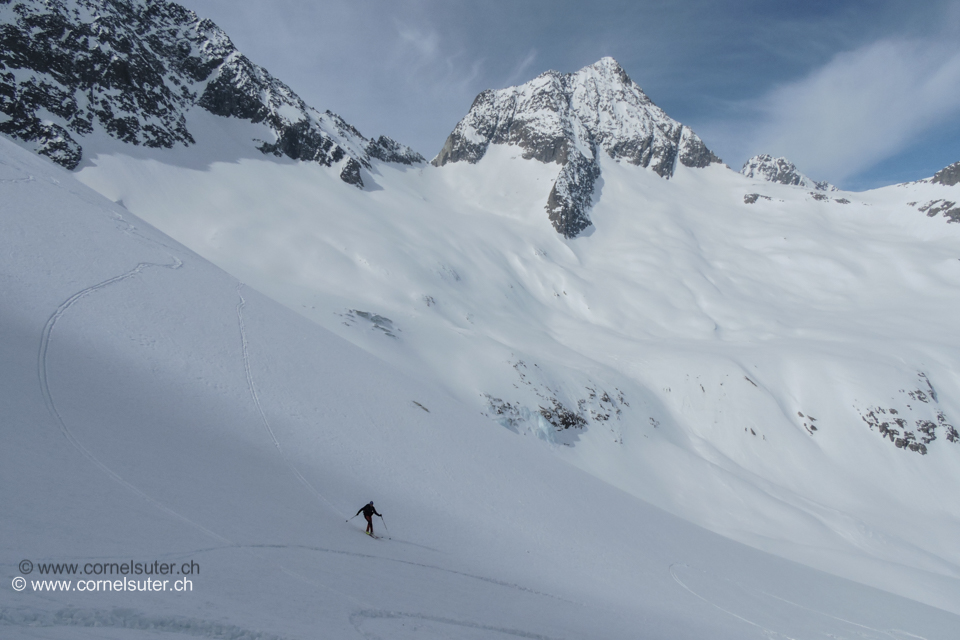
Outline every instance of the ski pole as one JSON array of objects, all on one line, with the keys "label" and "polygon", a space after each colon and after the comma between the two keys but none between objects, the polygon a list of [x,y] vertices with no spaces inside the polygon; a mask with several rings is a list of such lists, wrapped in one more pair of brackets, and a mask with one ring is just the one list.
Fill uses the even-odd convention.
[{"label": "ski pole", "polygon": [[356,515],[346,520],[346,522],[348,522],[359,515],[359,512],[358,514],[354,514]]},{"label": "ski pole", "polygon": [[389,531],[387,527],[386,526],[384,519],[382,515],[380,515],[382,523],[387,534],[389,534]]}]

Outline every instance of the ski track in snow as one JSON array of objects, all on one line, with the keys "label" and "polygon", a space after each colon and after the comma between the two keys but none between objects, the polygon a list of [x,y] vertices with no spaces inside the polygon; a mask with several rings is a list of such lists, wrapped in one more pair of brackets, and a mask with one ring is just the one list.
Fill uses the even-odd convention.
[{"label": "ski track in snow", "polygon": [[[37,360],[38,379],[45,405],[65,439],[86,459],[116,482],[165,513],[199,530],[227,546],[210,549],[245,549],[249,551],[268,549],[299,549],[402,564],[450,574],[573,604],[577,603],[516,584],[432,565],[370,554],[298,545],[238,545],[172,509],[125,479],[90,451],[69,428],[55,401],[51,388],[48,361],[53,333],[59,321],[74,305],[101,290],[130,279],[150,268],[178,270],[184,265],[172,247],[143,235],[119,213],[105,210],[124,226],[123,232],[142,241],[163,247],[171,252],[171,263],[140,262],[133,269],[78,291],[62,302],[48,318],[42,331]],[[56,628],[61,627],[127,629],[185,636],[234,640],[286,640],[283,636],[208,620],[173,616],[152,616],[126,608],[106,609],[65,608],[54,612],[3,608],[0,612],[0,627],[35,628]],[[552,637],[521,630],[420,613],[381,610],[342,591],[322,584],[281,566],[284,572],[337,593],[363,608],[350,615],[349,621],[362,637],[377,640],[381,637],[362,628],[364,622],[372,620],[413,620],[536,640],[557,640]],[[304,477],[288,457],[267,419],[254,382],[243,315],[246,302],[242,294],[243,283],[238,283],[237,292],[240,299],[237,311],[246,381],[262,425],[287,466],[303,486],[339,514],[339,510]],[[36,181],[33,176],[14,179],[0,179],[0,183],[24,183]]]},{"label": "ski track in snow", "polygon": [[262,425],[269,435],[274,445],[281,456],[285,464],[307,490],[321,500],[342,517],[347,517],[312,485],[300,472],[288,457],[266,417],[257,391],[254,383],[249,355],[248,342],[242,312],[246,302],[242,294],[243,283],[238,283],[237,291],[240,301],[236,307],[242,350],[242,356],[246,377],[247,385],[257,410]]},{"label": "ski track in snow", "polygon": [[[232,544],[227,546],[198,549],[180,553],[179,555],[196,554],[229,549],[296,549],[356,557],[360,558],[385,561],[444,572],[528,593],[553,599],[574,605],[583,606],[581,603],[520,585],[487,577],[446,568],[440,566],[372,554],[302,545],[258,544],[247,545]],[[307,581],[311,580],[287,570],[290,574],[297,575]]]},{"label": "ski track in snow", "polygon": [[37,628],[66,627],[115,628],[157,632],[223,640],[287,640],[282,636],[202,619],[171,616],[151,616],[125,608],[118,608],[109,610],[65,608],[52,613],[41,611],[28,611],[9,609],[0,609],[0,627]]},{"label": "ski track in snow", "polygon": [[[405,540],[392,536],[387,531],[386,535],[378,535],[373,537],[376,539],[385,539],[395,543],[407,545],[438,553],[442,553],[438,549]],[[365,529],[361,528],[357,528],[356,530],[365,533]],[[356,515],[347,520],[348,523],[356,517]]]},{"label": "ski track in snow", "polygon": [[[669,570],[672,577],[680,586],[699,599],[722,611],[727,614],[752,626],[756,627],[773,636],[784,638],[788,640],[798,640],[763,626],[737,614],[721,606],[702,596],[689,587],[677,576],[674,568],[677,564],[671,564]],[[682,567],[687,565],[678,565]]]},{"label": "ski track in snow", "polygon": [[11,184],[32,182],[36,181],[35,176],[22,170],[21,168],[4,161],[0,161],[0,167],[3,167],[5,175],[9,175],[12,174],[22,176],[13,178],[9,177],[0,178],[0,184]]},{"label": "ski track in snow", "polygon": [[[315,578],[310,578],[280,565],[280,569],[285,573],[313,586],[318,586],[335,593],[365,608],[351,614],[350,621],[358,633],[369,640],[382,640],[380,636],[364,630],[360,627],[365,620],[378,619],[406,619],[436,622],[465,628],[496,632],[502,634],[539,640],[558,640],[549,636],[515,629],[510,629],[481,624],[476,622],[457,620],[425,614],[382,610],[365,601],[319,581]],[[300,549],[392,562],[440,571],[484,582],[562,601],[571,604],[583,606],[578,603],[515,584],[431,565],[369,554],[297,545],[249,545],[253,548]],[[197,553],[214,549],[194,551]]]},{"label": "ski track in snow", "polygon": [[[776,600],[801,610],[853,626],[861,630],[858,634],[865,639],[869,638],[862,631],[867,631],[894,640],[901,640],[905,637],[913,638],[919,640],[927,640],[923,637],[901,630],[891,630],[887,631],[867,626],[814,609],[805,606],[758,589],[754,589],[732,581],[720,578],[721,582],[728,582],[747,592]],[[669,572],[674,581],[690,593],[699,599],[727,614],[763,631],[771,637],[783,638],[787,640],[801,640],[766,627],[734,612],[714,602],[698,593],[682,581],[676,572],[676,567],[681,567],[693,570],[700,571],[688,565],[675,563],[670,565]],[[704,575],[710,575],[705,572],[701,571]]]},{"label": "ski track in snow", "polygon": [[173,270],[181,269],[183,262],[172,255],[173,262],[169,264],[140,262],[134,269],[86,288],[74,294],[61,304],[47,320],[42,333],[38,356],[38,377],[45,404],[67,441],[87,459],[114,480],[120,484],[166,513],[200,530],[213,538],[229,544],[230,540],[202,526],[150,496],[122,477],[99,459],[80,442],[67,426],[55,402],[50,388],[47,364],[47,360],[52,333],[57,323],[72,306],[86,297],[100,290],[133,277],[150,267],[163,268]]},{"label": "ski track in snow", "polygon": [[380,636],[363,630],[361,626],[364,621],[380,619],[408,619],[435,622],[460,627],[485,631],[491,631],[506,635],[537,640],[558,640],[553,637],[520,630],[493,626],[443,617],[421,614],[376,610],[366,610],[357,612],[351,616],[350,620],[356,630],[365,638],[369,640],[382,640]]},{"label": "ski track in snow", "polygon": [[29,176],[25,178],[9,179],[0,179],[0,184],[8,184],[23,183],[32,182],[36,180],[33,176]]},{"label": "ski track in snow", "polygon": [[[350,621],[358,633],[369,640],[382,640],[380,636],[364,630],[360,628],[365,620],[385,619],[416,620],[435,622],[471,629],[496,632],[502,634],[538,640],[558,640],[552,637],[525,631],[492,626],[470,621],[458,620],[424,614],[377,609],[370,604],[333,587],[309,578],[281,566],[283,572],[315,586],[320,586],[352,601],[366,608],[351,614]],[[517,589],[552,598],[556,597],[516,585],[433,566],[364,554],[308,547],[297,547],[299,548],[398,562],[442,571]],[[264,547],[284,547],[281,545],[260,545]],[[558,598],[566,602],[571,602]]]},{"label": "ski track in snow", "polygon": [[885,635],[894,640],[902,640],[903,636],[920,640],[927,640],[925,637],[901,630],[897,629],[886,631],[877,629],[807,607],[791,601],[769,593],[763,592],[759,592],[764,595],[803,610],[857,627],[866,630]]},{"label": "ski track in snow", "polygon": [[[239,545],[177,512],[146,493],[119,475],[83,445],[68,427],[55,403],[49,382],[47,361],[53,330],[66,312],[79,301],[100,290],[133,277],[151,267],[179,270],[184,263],[172,255],[173,262],[166,264],[143,262],[131,270],[81,290],[64,301],[48,319],[43,329],[38,356],[38,376],[45,404],[66,440],[87,459],[115,481],[169,515],[196,528],[227,546],[207,550],[226,548],[239,549],[300,549],[386,561],[440,571],[573,604],[579,603],[513,583],[427,564],[368,554],[299,545]],[[36,622],[26,622],[43,626],[103,626],[159,630],[211,637],[280,638],[259,634],[244,636],[248,631],[233,627],[224,627],[202,621],[165,620],[143,617],[138,614],[117,616],[116,612],[85,611],[76,616],[69,609],[53,614],[37,614]],[[253,380],[242,310],[245,305],[241,282],[238,286],[239,301],[237,311],[247,383],[263,426],[286,464],[304,486],[338,513],[338,509],[306,480],[290,461],[266,418]],[[409,617],[493,631],[521,637],[551,639],[547,637],[525,632],[415,614],[392,612],[375,612],[378,617]],[[0,624],[24,624],[13,620],[21,617],[0,612]],[[118,216],[127,226],[126,231],[150,242],[154,241],[140,235],[134,227]],[[306,580],[312,581],[289,570],[284,570]],[[421,546],[397,539],[399,543]]]},{"label": "ski track in snow", "polygon": [[[176,512],[127,481],[101,461],[80,442],[67,426],[54,402],[48,381],[46,360],[53,328],[65,312],[78,301],[100,289],[134,276],[148,267],[179,269],[183,262],[175,258],[172,264],[141,263],[130,271],[87,288],[68,298],[47,321],[42,336],[38,364],[38,371],[44,400],[64,436],[81,454],[115,481],[168,514],[223,542],[226,546],[198,550],[194,553],[223,549],[252,550],[263,549],[297,549],[397,563],[446,573],[573,604],[578,603],[517,584],[428,564],[369,554],[300,545],[239,545]],[[199,619],[148,616],[127,609],[103,610],[63,609],[54,613],[42,612],[29,613],[4,608],[0,613],[0,626],[33,627],[99,627],[144,630],[201,637],[242,640],[285,640],[280,636]],[[368,619],[414,619],[538,640],[557,640],[551,637],[520,630],[503,628],[472,622],[415,613],[379,610],[370,603],[357,599],[346,593],[282,566],[281,570],[304,581],[336,593],[366,608],[350,616],[351,623],[364,638],[376,640],[381,637],[360,629],[362,621]],[[245,302],[242,297],[237,309],[244,342],[244,361],[251,392],[264,425],[287,464],[298,478],[316,495],[331,504],[309,484],[288,460],[264,415],[251,377],[242,318],[242,307]]]},{"label": "ski track in snow", "polygon": [[[579,604],[560,597],[516,584],[432,565],[370,554],[298,545],[239,545],[175,511],[130,483],[104,463],[80,442],[68,427],[55,403],[49,382],[47,360],[52,334],[57,323],[73,305],[95,292],[133,277],[151,267],[175,270],[182,268],[182,261],[173,256],[173,262],[166,264],[143,262],[129,271],[81,290],[64,301],[48,319],[43,330],[38,356],[38,375],[44,401],[64,437],[86,458],[115,481],[164,512],[198,529],[227,545],[200,551],[228,548],[235,549],[300,549],[397,563],[443,572],[573,604]],[[248,638],[260,640],[282,640],[281,637],[201,620],[150,617],[124,610],[107,611],[95,610],[62,610],[56,613],[23,614],[4,609],[0,614],[0,625],[107,627],[141,629],[217,638]],[[528,632],[420,614],[376,610],[369,603],[358,601],[342,591],[320,584],[326,588],[352,600],[367,608],[351,617],[351,622],[365,638],[379,638],[359,629],[357,620],[373,618],[417,619],[527,638],[555,640],[549,637]],[[306,480],[286,455],[264,412],[253,378],[242,311],[246,302],[242,295],[243,284],[239,283],[237,312],[247,384],[262,424],[287,466],[304,486],[338,513],[338,509]],[[316,582],[282,566],[285,572],[311,583]],[[128,227],[125,231],[151,242],[136,232],[134,227],[119,217]]]}]

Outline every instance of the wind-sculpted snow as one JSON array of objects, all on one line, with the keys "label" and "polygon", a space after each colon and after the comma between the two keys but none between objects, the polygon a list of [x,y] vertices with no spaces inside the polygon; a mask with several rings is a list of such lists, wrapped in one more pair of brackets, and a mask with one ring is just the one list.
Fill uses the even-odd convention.
[{"label": "wind-sculpted snow", "polygon": [[615,160],[650,168],[663,178],[672,176],[678,162],[684,166],[701,168],[720,161],[689,128],[670,118],[646,96],[612,57],[603,59],[570,75],[550,70],[526,84],[496,91],[486,90],[476,98],[469,112],[454,129],[433,162],[436,167],[459,161],[477,163],[491,145],[513,145],[522,149],[524,158],[559,164],[563,167],[546,206],[551,221],[558,232],[571,239],[591,225],[589,214],[595,183],[601,173],[597,154],[602,151]]},{"label": "wind-sculpted snow", "polygon": [[824,181],[815,181],[802,174],[794,164],[783,157],[775,158],[767,154],[761,154],[748,159],[743,166],[740,173],[749,178],[757,178],[776,183],[792,186],[798,186],[806,188],[813,188],[819,191],[837,191],[836,187]]},{"label": "wind-sculpted snow", "polygon": [[220,116],[236,118],[264,125],[264,140],[251,140],[262,152],[327,165],[346,163],[341,173],[345,182],[363,188],[358,168],[370,166],[371,159],[408,164],[422,162],[423,158],[408,148],[385,137],[369,141],[335,113],[321,113],[305,104],[290,88],[241,54],[220,28],[179,5],[166,1],[20,0],[0,3],[0,112],[6,115],[0,131],[30,144],[35,151],[72,170],[81,162],[87,138],[99,131],[130,145],[163,148],[194,145],[196,132],[189,131],[187,113],[198,107]]}]

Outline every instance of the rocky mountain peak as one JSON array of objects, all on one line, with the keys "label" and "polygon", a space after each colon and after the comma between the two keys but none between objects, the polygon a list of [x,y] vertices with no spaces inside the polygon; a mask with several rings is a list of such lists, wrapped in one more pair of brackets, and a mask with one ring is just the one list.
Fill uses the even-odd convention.
[{"label": "rocky mountain peak", "polygon": [[609,56],[605,56],[594,63],[587,65],[579,70],[570,74],[564,74],[580,81],[587,77],[596,77],[603,79],[603,84],[612,88],[623,87],[637,86],[630,78],[626,72],[616,59]]},{"label": "rocky mountain peak", "polygon": [[821,191],[833,191],[837,188],[825,181],[815,181],[809,178],[799,171],[795,164],[783,157],[775,158],[768,154],[760,154],[751,158],[744,163],[740,173],[749,178],[756,178],[780,184],[810,188]]},{"label": "rocky mountain peak", "polygon": [[508,144],[522,148],[524,158],[561,164],[562,168],[545,206],[556,231],[567,237],[575,237],[591,224],[589,214],[595,181],[600,175],[599,153],[603,150],[611,159],[649,168],[665,179],[672,176],[678,162],[689,167],[704,167],[719,160],[689,128],[672,119],[654,104],[613,58],[606,57],[573,73],[546,72],[525,84],[500,90],[487,90],[478,95],[468,113],[454,129],[432,163],[437,166],[460,161],[475,163],[482,158],[490,144]]},{"label": "rocky mountain peak", "polygon": [[956,162],[946,167],[934,175],[930,180],[930,182],[947,186],[952,186],[960,183],[960,162]]},{"label": "rocky mountain peak", "polygon": [[195,144],[186,116],[193,109],[202,109],[219,116],[237,118],[264,125],[264,139],[250,141],[263,152],[338,167],[343,181],[362,188],[361,167],[369,167],[372,159],[409,164],[425,161],[420,155],[386,137],[370,141],[336,114],[312,109],[285,84],[245,57],[218,26],[177,4],[163,0],[0,0],[0,130],[67,168],[73,169],[82,161],[84,139],[98,131],[133,145],[161,148]]}]

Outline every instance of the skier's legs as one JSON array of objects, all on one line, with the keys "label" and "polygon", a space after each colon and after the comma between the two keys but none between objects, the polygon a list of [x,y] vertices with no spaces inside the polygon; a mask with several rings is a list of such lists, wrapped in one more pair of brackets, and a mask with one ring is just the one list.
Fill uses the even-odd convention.
[{"label": "skier's legs", "polygon": [[371,516],[364,514],[368,524],[367,525],[367,530],[366,528],[367,533],[372,534],[373,532],[372,520],[372,516]]}]

